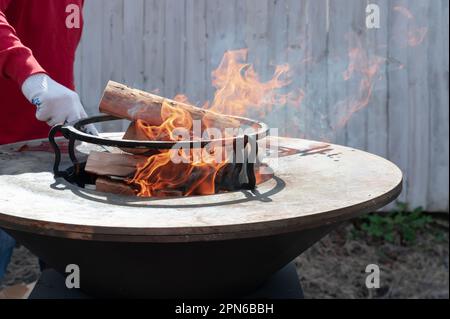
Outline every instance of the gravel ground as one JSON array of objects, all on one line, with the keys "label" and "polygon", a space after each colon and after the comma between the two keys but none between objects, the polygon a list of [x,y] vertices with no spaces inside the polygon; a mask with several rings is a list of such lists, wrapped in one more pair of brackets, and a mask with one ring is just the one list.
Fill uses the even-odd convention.
[{"label": "gravel ground", "polygon": [[[331,233],[296,259],[301,281],[306,298],[449,298],[449,250],[448,220],[439,226],[443,238],[437,239],[431,228],[418,235],[416,244],[408,246],[400,246],[365,238],[352,239],[352,224],[348,224]],[[5,278],[0,284],[0,290],[8,286],[21,283],[28,284],[37,280],[39,273],[38,259],[23,247],[16,247]],[[367,264],[377,264],[381,271],[380,280],[381,288],[374,290],[368,290],[365,286],[366,275],[365,271]]]}]

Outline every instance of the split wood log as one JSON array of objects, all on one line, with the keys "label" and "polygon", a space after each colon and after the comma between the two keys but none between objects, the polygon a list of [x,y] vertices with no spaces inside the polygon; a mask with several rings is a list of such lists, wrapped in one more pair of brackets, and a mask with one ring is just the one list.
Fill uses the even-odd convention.
[{"label": "split wood log", "polygon": [[149,140],[149,139],[145,133],[141,130],[137,128],[137,124],[136,121],[132,121],[134,122],[131,122],[128,128],[123,137],[123,140],[130,140],[145,141]]},{"label": "split wood log", "polygon": [[148,158],[144,156],[133,155],[127,154],[115,154],[103,152],[92,151],[88,157],[87,163],[85,169],[87,172],[101,176],[129,177],[134,175],[137,169],[137,165],[146,163]]},{"label": "split wood log", "polygon": [[112,179],[104,177],[98,177],[96,181],[96,191],[100,192],[113,194],[125,196],[135,196],[136,194],[135,190],[133,189],[131,185],[126,184],[125,182],[112,180]]},{"label": "split wood log", "polygon": [[[132,121],[134,122],[131,122],[127,130],[122,138],[124,140],[128,140],[145,141],[149,140],[147,136],[142,132],[142,130],[137,129],[136,124],[137,126],[136,121]],[[138,155],[143,155],[150,156],[159,153],[159,151],[154,149],[148,149],[128,148],[122,148],[122,151],[133,154]]]},{"label": "split wood log", "polygon": [[163,122],[161,115],[162,106],[164,102],[168,103],[174,107],[180,108],[189,112],[193,120],[201,120],[204,127],[211,127],[223,130],[227,128],[236,128],[240,126],[240,121],[228,116],[207,110],[184,103],[175,101],[136,89],[131,88],[119,83],[113,81],[109,81],[104,91],[99,108],[100,112],[133,121],[140,119],[150,125],[157,126],[161,125]]}]

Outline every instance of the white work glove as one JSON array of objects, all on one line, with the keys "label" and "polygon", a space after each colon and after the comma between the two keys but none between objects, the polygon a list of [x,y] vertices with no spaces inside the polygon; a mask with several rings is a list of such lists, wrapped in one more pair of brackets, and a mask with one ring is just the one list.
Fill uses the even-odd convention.
[{"label": "white work glove", "polygon": [[[36,118],[41,121],[45,121],[50,127],[59,124],[69,123],[88,117],[82,105],[79,97],[77,93],[56,82],[46,74],[42,73],[38,73],[27,78],[22,85],[22,92],[29,101],[37,107]],[[83,129],[87,134],[99,135],[94,125],[90,124]]]}]

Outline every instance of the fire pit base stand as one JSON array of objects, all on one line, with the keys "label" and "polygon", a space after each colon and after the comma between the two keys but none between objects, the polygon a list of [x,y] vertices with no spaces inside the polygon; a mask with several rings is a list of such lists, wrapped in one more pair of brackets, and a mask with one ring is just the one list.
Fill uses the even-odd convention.
[{"label": "fire pit base stand", "polygon": [[[302,288],[298,278],[296,268],[294,263],[290,263],[267,280],[265,284],[259,289],[243,299],[303,299],[304,297]],[[68,289],[65,285],[65,278],[55,270],[51,269],[48,269],[43,271],[35,287],[29,297],[29,299],[91,299],[93,298],[83,293],[77,289]]]}]

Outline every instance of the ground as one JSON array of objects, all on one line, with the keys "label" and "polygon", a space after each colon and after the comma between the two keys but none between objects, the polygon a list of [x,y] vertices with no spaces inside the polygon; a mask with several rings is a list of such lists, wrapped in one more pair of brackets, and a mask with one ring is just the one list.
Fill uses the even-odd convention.
[{"label": "ground", "polygon": [[[299,274],[306,298],[445,298],[449,298],[449,252],[448,219],[442,233],[442,238],[437,239],[430,227],[417,235],[416,243],[404,246],[395,245],[382,241],[377,241],[366,237],[354,239],[352,233],[353,225],[345,225],[330,234],[312,247],[296,259]],[[377,264],[380,268],[380,289],[372,290],[367,289],[365,285],[366,276],[365,269],[368,264]]]},{"label": "ground", "polygon": [[[354,235],[354,223],[349,223],[334,231],[296,259],[299,274],[306,298],[449,298],[449,251],[448,216],[418,232],[416,242],[406,245],[395,245],[382,240],[377,240],[363,234],[358,236]],[[6,287],[21,283],[29,284],[37,279],[39,275],[39,268],[37,259],[25,247],[16,247],[7,274],[0,286],[0,291]],[[377,264],[380,268],[380,289],[372,290],[367,289],[365,285],[366,274],[365,269],[368,264]]]}]

